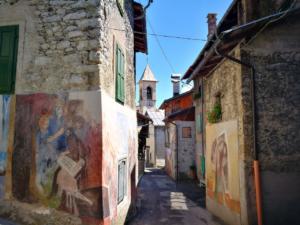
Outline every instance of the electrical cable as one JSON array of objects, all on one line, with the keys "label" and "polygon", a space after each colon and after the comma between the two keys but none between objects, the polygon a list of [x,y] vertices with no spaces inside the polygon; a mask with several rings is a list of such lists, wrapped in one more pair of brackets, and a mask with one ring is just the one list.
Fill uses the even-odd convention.
[{"label": "electrical cable", "polygon": [[[173,73],[175,73],[175,70],[164,49],[163,48],[153,27],[148,17],[147,19],[148,23],[155,37],[157,43],[164,57],[172,72]],[[186,83],[181,80],[179,81],[183,84],[181,85],[186,85],[190,87],[194,86],[190,84],[188,84]]]},{"label": "electrical cable", "polygon": [[[201,41],[205,42],[208,40],[206,39],[197,38],[193,37],[181,36],[172,35],[162,34],[150,33],[137,31],[133,31],[133,33],[138,34],[145,34],[156,37],[162,37],[172,39],[178,39],[190,41]],[[122,32],[126,32],[126,30],[122,29],[115,28],[111,27],[106,27],[109,29]]]}]

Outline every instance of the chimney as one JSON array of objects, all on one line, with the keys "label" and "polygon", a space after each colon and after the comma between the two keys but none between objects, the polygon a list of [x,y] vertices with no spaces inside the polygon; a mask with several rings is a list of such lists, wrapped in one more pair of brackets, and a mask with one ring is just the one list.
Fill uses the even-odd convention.
[{"label": "chimney", "polygon": [[207,16],[208,29],[208,33],[207,38],[209,39],[213,36],[216,31],[217,26],[217,22],[216,15],[218,14],[213,13],[209,13]]},{"label": "chimney", "polygon": [[172,74],[171,77],[171,81],[173,84],[173,97],[179,95],[180,93],[180,76],[182,75],[178,74]]}]

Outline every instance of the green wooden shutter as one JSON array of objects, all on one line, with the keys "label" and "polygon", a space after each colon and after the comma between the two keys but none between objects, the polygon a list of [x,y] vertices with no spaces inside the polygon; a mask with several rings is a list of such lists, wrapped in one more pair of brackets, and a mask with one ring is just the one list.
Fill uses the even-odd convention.
[{"label": "green wooden shutter", "polygon": [[18,42],[18,26],[6,26],[4,27],[0,27],[0,92],[1,94],[5,93],[6,94],[13,93],[14,91],[15,78],[16,68],[17,44]]},{"label": "green wooden shutter", "polygon": [[124,103],[125,96],[124,81],[124,56],[121,49],[117,46],[116,51],[116,100],[122,103]]}]

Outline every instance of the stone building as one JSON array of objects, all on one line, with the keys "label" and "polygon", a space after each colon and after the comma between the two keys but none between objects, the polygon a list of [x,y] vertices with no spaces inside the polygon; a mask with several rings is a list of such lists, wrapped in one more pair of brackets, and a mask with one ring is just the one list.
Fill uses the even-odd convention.
[{"label": "stone building", "polygon": [[147,65],[145,69],[139,82],[139,102],[138,111],[151,119],[152,122],[149,125],[149,136],[146,141],[146,147],[145,158],[147,166],[156,166],[163,167],[165,164],[164,155],[165,157],[164,136],[164,127],[165,125],[163,121],[164,117],[164,111],[156,108],[156,89],[157,81],[149,65]]},{"label": "stone building", "polygon": [[0,217],[5,216],[22,224],[123,224],[130,205],[134,203],[137,172],[137,141],[135,95],[135,52],[147,52],[147,46],[144,10],[141,4],[128,0],[72,0],[68,1],[48,0],[0,0],[0,117],[1,121],[0,128]]},{"label": "stone building", "polygon": [[[300,124],[299,116],[300,92],[300,81],[298,77],[300,70],[300,41],[299,1],[252,1],[234,0],[217,27],[210,29],[209,39],[197,58],[185,74],[184,79],[193,80],[195,87],[194,92],[202,97],[195,100],[196,110],[196,117],[200,116],[204,129],[204,137],[197,138],[197,145],[204,147],[207,209],[229,224],[300,224],[299,218],[300,208],[298,203],[300,198],[299,192],[300,182],[299,150],[300,138],[299,134]],[[214,14],[208,16],[210,28],[215,18]]]},{"label": "stone building", "polygon": [[166,146],[165,155],[165,167],[167,174],[175,180],[185,179],[189,178],[192,179],[196,179],[196,167],[201,166],[198,160],[197,162],[195,151],[195,109],[193,105],[193,90],[180,94],[180,76],[176,76],[172,75],[173,91],[173,97],[166,99],[159,108],[165,110],[165,148]]}]

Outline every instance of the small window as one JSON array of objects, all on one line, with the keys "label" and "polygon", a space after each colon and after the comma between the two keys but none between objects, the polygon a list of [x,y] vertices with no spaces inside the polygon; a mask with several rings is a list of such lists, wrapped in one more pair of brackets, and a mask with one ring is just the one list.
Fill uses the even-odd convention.
[{"label": "small window", "polygon": [[125,65],[124,55],[122,51],[118,45],[117,44],[116,51],[116,90],[116,100],[121,103],[124,103],[125,95],[124,82],[125,78],[125,74],[124,69]]},{"label": "small window", "polygon": [[191,128],[192,127],[183,127],[182,130],[182,137],[185,138],[191,138],[192,137]]},{"label": "small window", "polygon": [[117,5],[119,9],[121,15],[123,16],[124,12],[124,4],[125,0],[117,0]]},{"label": "small window", "polygon": [[147,87],[147,98],[148,100],[152,100],[152,88],[151,87]]},{"label": "small window", "polygon": [[126,195],[127,191],[127,179],[126,160],[124,159],[122,160],[120,160],[118,166],[118,203],[122,202],[123,200]]},{"label": "small window", "polygon": [[10,94],[14,92],[15,79],[16,69],[18,40],[18,26],[3,26],[5,27],[0,27],[0,94]]}]

